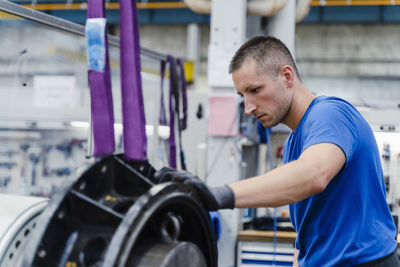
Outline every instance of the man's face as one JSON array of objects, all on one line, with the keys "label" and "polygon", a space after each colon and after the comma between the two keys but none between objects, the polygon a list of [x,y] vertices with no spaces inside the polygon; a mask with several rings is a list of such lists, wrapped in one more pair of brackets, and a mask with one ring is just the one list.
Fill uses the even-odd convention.
[{"label": "man's face", "polygon": [[285,123],[286,117],[290,109],[293,94],[291,89],[285,86],[285,76],[280,73],[277,78],[272,78],[268,73],[257,73],[257,64],[255,60],[249,59],[242,64],[241,68],[232,73],[232,78],[238,94],[243,97],[244,101],[246,116],[251,114],[259,120],[264,127],[272,127],[281,122]]}]

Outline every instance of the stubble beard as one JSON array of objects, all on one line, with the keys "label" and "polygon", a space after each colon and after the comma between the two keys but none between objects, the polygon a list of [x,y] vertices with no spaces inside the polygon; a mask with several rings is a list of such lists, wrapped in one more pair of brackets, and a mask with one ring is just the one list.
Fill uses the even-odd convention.
[{"label": "stubble beard", "polygon": [[265,122],[261,122],[264,128],[270,128],[275,126],[279,124],[280,123],[284,123],[284,125],[286,120],[287,120],[288,115],[290,111],[291,105],[291,100],[290,103],[289,103],[285,105],[286,107],[284,111],[277,113],[280,115],[274,120]]}]

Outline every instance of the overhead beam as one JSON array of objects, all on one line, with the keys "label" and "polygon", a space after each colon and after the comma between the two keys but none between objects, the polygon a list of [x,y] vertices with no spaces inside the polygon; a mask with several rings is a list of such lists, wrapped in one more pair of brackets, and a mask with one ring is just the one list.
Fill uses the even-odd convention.
[{"label": "overhead beam", "polygon": [[312,0],[311,6],[368,6],[387,5],[400,5],[400,0]]},{"label": "overhead beam", "polygon": [[[64,31],[70,33],[82,36],[85,36],[85,27],[82,25],[49,15],[42,12],[31,9],[26,8],[22,6],[11,2],[6,0],[0,0],[0,11],[23,18]],[[141,55],[144,55],[151,58],[159,60],[166,60],[166,55],[141,47],[140,51]],[[119,47],[119,38],[115,36],[108,34],[108,40],[109,44],[115,46]]]},{"label": "overhead beam", "polygon": [[[400,0],[312,0],[311,6],[369,6],[400,5]],[[37,10],[87,10],[87,3],[38,3],[33,5],[31,4],[21,4],[21,6]],[[183,9],[188,8],[188,5],[184,2],[138,2],[137,5],[138,9]],[[106,3],[106,9],[119,9],[119,3],[115,2]]]}]

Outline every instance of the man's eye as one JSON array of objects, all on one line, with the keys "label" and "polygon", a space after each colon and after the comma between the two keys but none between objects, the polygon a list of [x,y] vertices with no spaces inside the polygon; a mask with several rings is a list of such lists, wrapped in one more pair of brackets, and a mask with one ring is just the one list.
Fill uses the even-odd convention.
[{"label": "man's eye", "polygon": [[259,90],[259,88],[256,88],[249,90],[253,93],[257,93]]}]

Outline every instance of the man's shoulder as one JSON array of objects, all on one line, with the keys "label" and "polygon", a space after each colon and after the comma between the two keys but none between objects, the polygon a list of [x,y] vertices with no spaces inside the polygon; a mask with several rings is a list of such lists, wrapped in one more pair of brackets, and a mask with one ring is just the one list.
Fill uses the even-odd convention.
[{"label": "man's shoulder", "polygon": [[353,113],[357,111],[356,110],[352,104],[341,98],[332,96],[321,96],[317,97],[315,102],[310,111],[310,115],[320,117],[332,115],[336,113],[339,113],[343,115],[349,115],[349,113]]}]

